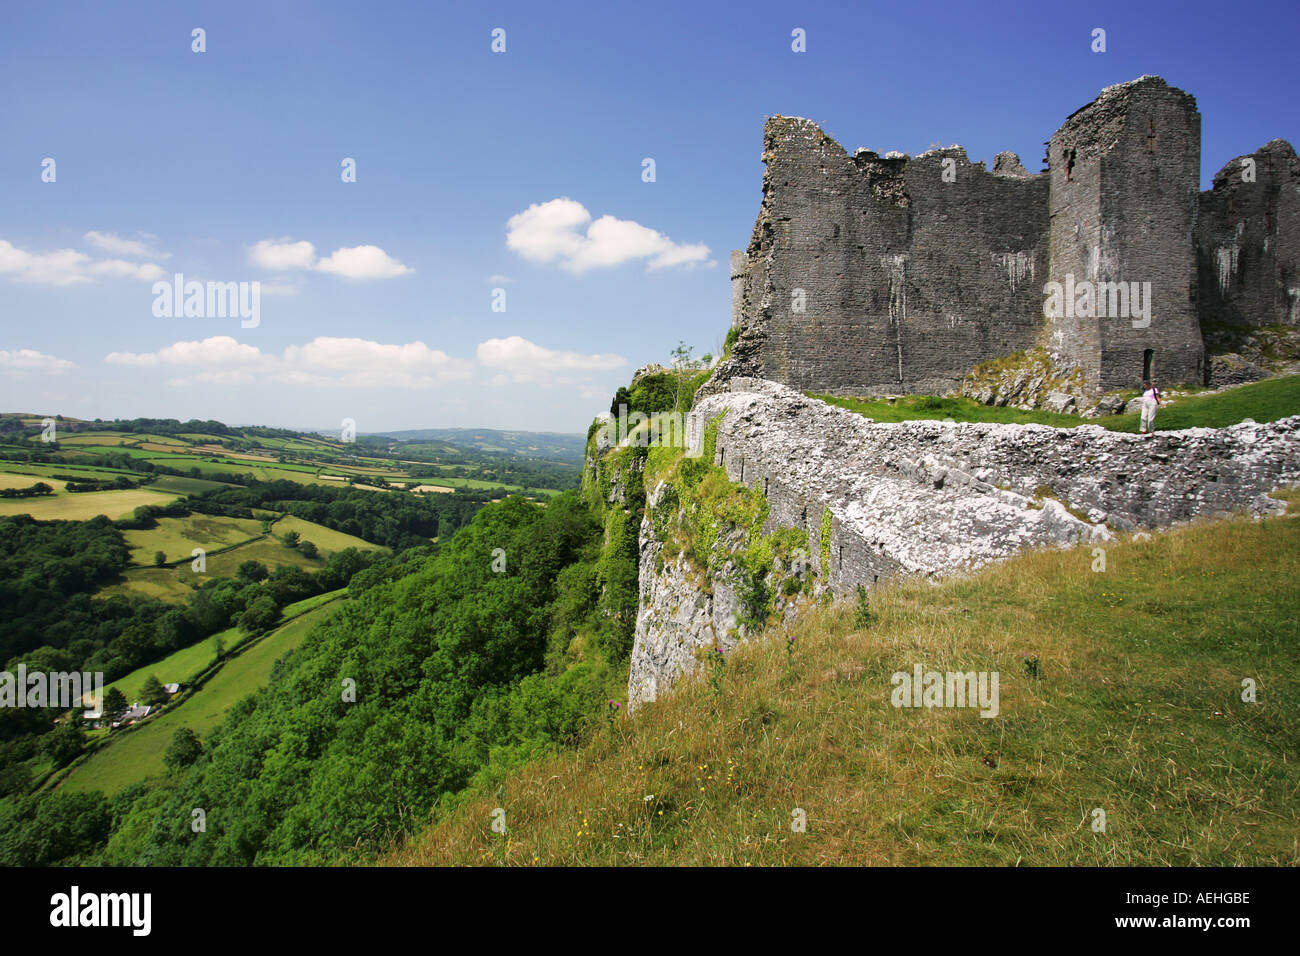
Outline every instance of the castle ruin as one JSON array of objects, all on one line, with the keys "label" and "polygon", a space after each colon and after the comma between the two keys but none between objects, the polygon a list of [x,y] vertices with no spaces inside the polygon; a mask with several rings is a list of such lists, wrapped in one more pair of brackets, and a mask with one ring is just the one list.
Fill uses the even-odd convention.
[{"label": "castle ruin", "polygon": [[1207,332],[1212,330],[1300,326],[1300,160],[1282,139],[1226,164],[1209,191],[1199,193],[1200,117],[1193,97],[1152,75],[1105,89],[1097,99],[1072,114],[1047,143],[1046,170],[1030,174],[1013,153],[999,153],[990,172],[955,145],[910,157],[861,149],[850,155],[810,120],[777,116],[765,123],[763,200],[748,249],[731,253],[733,345],[720,374],[769,379],[802,390],[835,394],[948,393],[979,363],[1024,350],[1042,347],[1061,374],[1074,374],[1092,394],[1135,386],[1146,376],[1166,385],[1208,383]]}]

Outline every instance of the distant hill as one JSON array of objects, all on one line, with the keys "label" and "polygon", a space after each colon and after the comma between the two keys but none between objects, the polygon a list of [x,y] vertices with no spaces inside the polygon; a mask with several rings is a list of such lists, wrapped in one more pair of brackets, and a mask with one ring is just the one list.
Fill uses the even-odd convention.
[{"label": "distant hill", "polygon": [[497,430],[476,428],[432,428],[369,433],[377,437],[385,437],[406,442],[430,441],[447,443],[463,449],[563,460],[580,460],[585,452],[585,436],[578,434]]}]

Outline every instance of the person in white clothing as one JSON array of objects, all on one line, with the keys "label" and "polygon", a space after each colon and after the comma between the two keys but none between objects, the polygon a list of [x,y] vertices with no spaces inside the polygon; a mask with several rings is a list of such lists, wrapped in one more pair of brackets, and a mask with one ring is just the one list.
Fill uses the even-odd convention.
[{"label": "person in white clothing", "polygon": [[1149,435],[1154,432],[1154,422],[1157,411],[1161,404],[1159,390],[1148,381],[1143,381],[1143,388],[1140,427],[1139,433]]}]

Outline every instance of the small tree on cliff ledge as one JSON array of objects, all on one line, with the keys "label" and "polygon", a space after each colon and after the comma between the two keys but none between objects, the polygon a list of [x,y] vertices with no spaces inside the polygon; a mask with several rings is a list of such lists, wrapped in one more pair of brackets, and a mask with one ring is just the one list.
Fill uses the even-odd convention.
[{"label": "small tree on cliff ledge", "polygon": [[676,374],[676,399],[674,408],[680,410],[683,384],[691,372],[708,368],[712,363],[712,354],[706,353],[698,359],[693,358],[693,347],[686,344],[683,340],[679,340],[679,345],[671,351],[673,369]]}]

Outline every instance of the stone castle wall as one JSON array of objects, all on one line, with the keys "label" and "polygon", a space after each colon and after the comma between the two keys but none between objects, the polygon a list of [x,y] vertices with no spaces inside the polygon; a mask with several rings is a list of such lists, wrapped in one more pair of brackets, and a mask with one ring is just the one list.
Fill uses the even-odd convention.
[{"label": "stone castle wall", "polygon": [[[1104,543],[1119,533],[1238,511],[1260,515],[1283,512],[1285,504],[1268,496],[1272,488],[1300,483],[1300,416],[1262,425],[1249,422],[1227,428],[1159,432],[1148,438],[1085,425],[1069,430],[1038,426],[913,421],[883,424],[813,399],[776,382],[737,378],[704,386],[694,409],[704,422],[718,417],[714,461],[734,480],[765,493],[770,507],[767,531],[789,526],[807,532],[807,554],[822,586],[841,596],[902,573],[936,575],[977,567],[1027,549]],[[640,601],[629,683],[630,704],[653,699],[682,675],[696,670],[699,649],[736,642],[737,597],[726,571],[709,581],[682,556],[659,567],[661,544],[655,537],[655,508],[681,506],[647,487],[647,511],[641,527]],[[827,508],[832,515],[826,568],[820,568],[822,519]]]},{"label": "stone castle wall", "polygon": [[[1208,372],[1201,322],[1223,320],[1264,326],[1295,319],[1300,299],[1296,262],[1300,209],[1294,152],[1280,140],[1260,152],[1260,186],[1248,198],[1232,183],[1199,195],[1200,121],[1194,98],[1153,76],[1108,88],[1094,101],[1071,115],[1048,143],[1047,171],[1031,175],[1012,154],[1000,154],[990,172],[956,146],[911,157],[860,150],[851,155],[810,120],[777,116],[765,124],[763,198],[749,247],[731,257],[735,343],[719,374],[768,378],[802,390],[836,394],[947,393],[979,362],[1042,345],[1062,372],[1077,368],[1094,391],[1136,387],[1148,370],[1161,384],[1205,383]],[[1151,283],[1150,324],[1139,315],[1047,318],[1043,285],[1069,276],[1092,282]]]},{"label": "stone castle wall", "polygon": [[1012,172],[990,172],[970,162],[961,148],[935,150],[915,158],[887,158],[863,149],[852,156],[808,120],[775,118],[766,125],[764,203],[745,259],[732,265],[741,339],[731,354],[751,359],[744,372],[830,393],[945,391],[955,386],[967,368],[984,359],[1031,346],[1038,334],[1042,276],[1047,266],[1046,176],[1029,176],[1015,161]]},{"label": "stone castle wall", "polygon": [[[1289,142],[1273,140],[1258,151],[1229,161],[1214,177],[1212,189],[1200,194],[1197,239],[1199,315],[1207,336],[1224,329],[1247,329],[1269,324],[1300,327],[1300,161]],[[1248,171],[1247,160],[1253,160],[1253,168]]]}]

